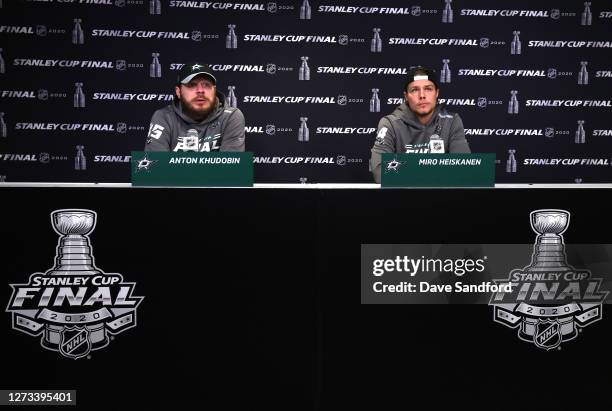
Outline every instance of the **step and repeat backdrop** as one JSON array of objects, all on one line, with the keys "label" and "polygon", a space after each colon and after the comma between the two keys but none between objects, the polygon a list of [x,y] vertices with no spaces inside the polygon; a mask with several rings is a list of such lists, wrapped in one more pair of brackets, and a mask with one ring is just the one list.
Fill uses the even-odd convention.
[{"label": "step and repeat backdrop", "polygon": [[143,149],[152,112],[172,102],[177,72],[186,61],[198,60],[209,63],[218,76],[218,88],[246,117],[247,150],[254,153],[256,182],[299,182],[372,183],[368,162],[379,119],[402,103],[402,90],[409,66],[424,65],[436,69],[441,85],[440,102],[461,115],[472,151],[497,154],[497,181],[501,183],[581,183],[612,182],[612,33],[612,2],[608,1],[461,1],[444,0],[396,1],[287,1],[265,2],[234,1],[86,0],[0,0],[0,181],[60,181],[129,182],[130,151]]}]

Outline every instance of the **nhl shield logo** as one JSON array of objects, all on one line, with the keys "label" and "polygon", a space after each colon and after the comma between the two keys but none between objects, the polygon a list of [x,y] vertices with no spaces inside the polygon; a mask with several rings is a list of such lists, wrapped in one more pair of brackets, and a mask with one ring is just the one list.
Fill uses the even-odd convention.
[{"label": "nhl shield logo", "polygon": [[556,79],[557,77],[557,72],[556,68],[549,68],[547,71],[547,77],[550,79]]},{"label": "nhl shield logo", "polygon": [[421,15],[421,7],[419,6],[412,6],[411,9],[411,15],[416,17]]},{"label": "nhl shield logo", "polygon": [[535,332],[533,338],[534,344],[540,348],[550,350],[558,347],[562,341],[561,329],[558,320],[546,319],[545,320],[539,319],[535,327]]},{"label": "nhl shield logo", "polygon": [[479,43],[481,48],[488,48],[490,43],[489,38],[481,38]]},{"label": "nhl shield logo", "polygon": [[64,356],[75,359],[81,358],[86,356],[90,353],[91,349],[90,333],[86,327],[73,326],[71,327],[65,326],[60,334],[61,338],[59,347],[60,351]]},{"label": "nhl shield logo", "polygon": [[41,152],[39,156],[39,161],[44,164],[48,164],[50,161],[50,157],[49,153],[43,152]]},{"label": "nhl shield logo", "polygon": [[116,70],[121,71],[125,71],[127,68],[127,64],[126,60],[116,60]]},{"label": "nhl shield logo", "polygon": [[125,134],[127,131],[127,124],[125,123],[120,123],[122,122],[118,123],[117,123],[116,127],[117,127],[116,129],[118,133]]},{"label": "nhl shield logo", "polygon": [[487,106],[487,98],[485,97],[478,97],[477,102],[477,106],[480,108],[486,108]]},{"label": "nhl shield logo", "polygon": [[47,27],[43,25],[37,25],[36,28],[36,33],[37,35],[43,37],[48,35]]},{"label": "nhl shield logo", "polygon": [[338,43],[343,46],[347,45],[348,43],[348,35],[341,34],[338,38]]},{"label": "nhl shield logo", "polygon": [[552,19],[557,20],[560,18],[560,10],[558,9],[551,9],[550,16]]},{"label": "nhl shield logo", "polygon": [[275,2],[270,2],[268,3],[267,4],[267,11],[270,13],[276,13],[278,9],[277,7],[277,3]]},{"label": "nhl shield logo", "polygon": [[338,105],[342,106],[346,106],[347,105],[347,101],[348,99],[346,95],[338,95],[337,101]]},{"label": "nhl shield logo", "polygon": [[194,41],[200,42],[202,39],[202,35],[201,31],[192,31],[191,38]]},{"label": "nhl shield logo", "polygon": [[342,166],[346,165],[346,156],[342,155],[338,155],[336,159],[336,164],[340,166]]},{"label": "nhl shield logo", "polygon": [[266,66],[266,73],[272,75],[276,73],[277,69],[277,68],[276,64],[272,63],[268,63]]},{"label": "nhl shield logo", "polygon": [[271,124],[267,124],[269,125],[266,125],[265,132],[267,135],[275,135],[276,131],[275,125]]},{"label": "nhl shield logo", "polygon": [[124,0],[115,0],[115,6],[120,7],[125,7],[126,3],[126,1]]},{"label": "nhl shield logo", "polygon": [[37,98],[40,100],[48,100],[49,96],[48,90],[44,89],[39,89],[37,93]]},{"label": "nhl shield logo", "polygon": [[548,128],[545,128],[544,133],[545,137],[550,138],[554,137],[555,133],[555,132],[554,128],[550,127],[546,127]]}]

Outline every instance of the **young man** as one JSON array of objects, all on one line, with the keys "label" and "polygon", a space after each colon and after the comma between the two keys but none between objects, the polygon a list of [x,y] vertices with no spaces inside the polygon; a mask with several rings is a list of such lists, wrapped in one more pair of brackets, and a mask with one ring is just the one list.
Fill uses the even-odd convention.
[{"label": "young man", "polygon": [[404,87],[404,103],[396,108],[393,113],[382,118],[378,124],[377,135],[374,146],[371,150],[371,168],[375,182],[380,183],[381,175],[381,163],[382,153],[429,153],[432,144],[434,148],[433,152],[469,153],[470,149],[465,136],[462,121],[458,114],[448,112],[443,105],[437,105],[439,90],[438,84],[434,71],[423,67],[410,68],[407,82]]},{"label": "young man", "polygon": [[208,66],[200,63],[190,63],[185,65],[179,73],[175,90],[176,97],[173,103],[155,112],[152,117],[144,151],[245,151],[245,121],[242,112],[238,109],[227,106],[225,96],[216,89],[216,78]]}]

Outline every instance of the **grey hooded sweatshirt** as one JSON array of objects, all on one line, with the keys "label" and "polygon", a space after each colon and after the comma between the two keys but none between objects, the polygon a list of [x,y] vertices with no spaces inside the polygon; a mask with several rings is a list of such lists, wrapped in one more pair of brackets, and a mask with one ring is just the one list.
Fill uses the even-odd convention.
[{"label": "grey hooded sweatshirt", "polygon": [[[183,113],[180,101],[176,100],[171,104],[155,112],[152,117],[144,151],[245,151],[245,121],[242,113],[239,109],[226,106],[226,97],[217,90],[217,105],[213,112],[205,119],[199,122],[192,119]],[[194,141],[196,134],[199,140],[196,148]]]},{"label": "grey hooded sweatshirt", "polygon": [[448,112],[444,105],[437,105],[429,122],[425,125],[421,124],[405,102],[397,107],[393,113],[382,118],[378,124],[376,141],[371,151],[370,165],[374,180],[380,184],[382,153],[428,153],[430,137],[435,134],[443,140],[444,151],[448,153],[471,153],[465,135],[462,121],[458,114]]}]

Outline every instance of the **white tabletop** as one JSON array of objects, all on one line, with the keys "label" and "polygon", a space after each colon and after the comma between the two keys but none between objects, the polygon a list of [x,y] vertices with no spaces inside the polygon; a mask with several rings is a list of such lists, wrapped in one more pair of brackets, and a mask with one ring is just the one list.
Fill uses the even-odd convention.
[{"label": "white tabletop", "polygon": [[[273,183],[271,184],[254,184],[252,188],[273,189],[380,189],[380,184],[356,183],[351,184],[319,183],[289,184],[283,184]],[[94,187],[105,188],[132,188],[132,183],[59,183],[37,182],[0,182],[0,187],[29,187],[34,188],[39,187],[43,188],[52,187],[79,187],[90,188]],[[561,188],[575,188],[582,189],[586,188],[607,189],[612,188],[612,184],[578,184],[496,184],[495,188],[505,189],[548,188],[556,189]],[[171,187],[174,188],[196,188],[194,187]],[[474,189],[482,188],[486,189],[489,187],[474,187]],[[155,188],[169,188],[167,187],[152,187]],[[212,187],[201,187],[204,188],[214,188]],[[419,189],[423,187],[413,187]]]}]

